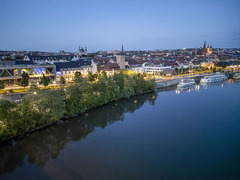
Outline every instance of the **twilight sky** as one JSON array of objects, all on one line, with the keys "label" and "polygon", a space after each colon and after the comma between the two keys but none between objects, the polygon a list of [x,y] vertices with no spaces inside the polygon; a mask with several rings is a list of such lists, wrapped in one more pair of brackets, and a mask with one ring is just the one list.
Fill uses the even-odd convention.
[{"label": "twilight sky", "polygon": [[69,51],[77,51],[78,45],[87,46],[88,51],[109,50],[120,49],[123,43],[126,50],[146,50],[165,49],[188,48],[197,48],[203,45],[203,41],[206,39],[208,43],[220,48],[229,47],[240,47],[240,0],[137,0],[35,0],[0,0],[0,50],[31,50],[52,51],[57,52],[62,49]]}]

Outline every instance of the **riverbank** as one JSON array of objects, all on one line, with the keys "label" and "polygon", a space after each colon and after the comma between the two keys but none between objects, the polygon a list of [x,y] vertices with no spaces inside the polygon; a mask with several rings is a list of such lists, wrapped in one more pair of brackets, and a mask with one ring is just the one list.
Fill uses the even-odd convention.
[{"label": "riverbank", "polygon": [[19,106],[17,103],[6,100],[0,100],[0,142],[3,142],[12,138],[20,136],[39,129],[44,128],[59,121],[61,119],[65,117],[74,117],[85,112],[90,109],[124,98],[128,98],[135,95],[155,90],[155,81],[146,79],[140,74],[130,76],[122,72],[106,78],[100,76],[98,81],[92,83],[82,80],[79,84],[68,87],[64,89],[48,91],[39,91],[35,94],[29,94],[22,98],[21,104]]},{"label": "riverbank", "polygon": [[123,100],[125,100],[139,96],[154,92],[155,91],[148,91],[140,94],[136,94],[128,98],[124,98],[118,99],[114,101],[108,102],[99,106],[88,109],[81,113],[77,115],[73,116],[64,116],[60,119],[54,122],[43,127],[38,127],[30,130],[21,135],[14,137],[8,139],[3,141],[0,141],[0,145],[2,144],[9,143],[11,141],[15,142],[14,141],[21,138],[25,136],[27,136],[38,131],[40,131],[50,127],[51,126],[55,124],[60,124],[64,122],[62,121],[70,120],[76,118],[78,116],[88,116],[88,112],[91,111],[95,110],[93,109],[104,107],[106,105],[117,102]]}]

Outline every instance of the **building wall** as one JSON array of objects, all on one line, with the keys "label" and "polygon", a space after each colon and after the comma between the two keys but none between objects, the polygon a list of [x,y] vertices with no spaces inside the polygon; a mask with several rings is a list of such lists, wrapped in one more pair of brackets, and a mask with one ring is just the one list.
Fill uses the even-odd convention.
[{"label": "building wall", "polygon": [[143,73],[144,72],[144,68],[142,67],[134,67],[130,69],[132,70],[132,71],[137,74],[139,73]]},{"label": "building wall", "polygon": [[125,69],[125,55],[117,55],[116,57],[116,61],[120,68],[121,69]]}]

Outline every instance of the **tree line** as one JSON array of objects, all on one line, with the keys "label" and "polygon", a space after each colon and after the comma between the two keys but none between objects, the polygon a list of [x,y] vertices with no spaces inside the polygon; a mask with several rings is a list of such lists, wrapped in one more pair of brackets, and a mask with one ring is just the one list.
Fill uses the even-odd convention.
[{"label": "tree line", "polygon": [[[152,91],[156,88],[155,79],[148,80],[141,74],[129,74],[123,71],[116,73],[112,76],[108,76],[103,72],[93,79],[91,73],[88,78],[81,77],[81,73],[75,73],[75,83],[65,88],[64,86],[57,90],[40,90],[33,94],[29,94],[23,97],[21,104],[1,99],[0,102],[0,142],[16,136],[21,135],[35,128],[42,128],[57,121],[65,116],[69,117],[73,117],[84,112],[89,109],[123,98],[128,98],[134,95]],[[65,79],[61,81],[65,84]]]}]

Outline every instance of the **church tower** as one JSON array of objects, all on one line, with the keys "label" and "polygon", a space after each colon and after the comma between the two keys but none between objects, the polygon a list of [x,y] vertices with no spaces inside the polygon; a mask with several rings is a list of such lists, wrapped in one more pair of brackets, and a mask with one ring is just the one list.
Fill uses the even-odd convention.
[{"label": "church tower", "polygon": [[85,49],[79,45],[78,56],[80,57],[84,55],[87,55],[87,49],[85,45]]},{"label": "church tower", "polygon": [[204,44],[202,51],[202,55],[206,55],[207,51],[206,46],[206,41],[205,39]]},{"label": "church tower", "polygon": [[211,56],[212,52],[212,45],[210,45],[209,53]]},{"label": "church tower", "polygon": [[87,49],[85,45],[84,54],[85,55],[87,55]]},{"label": "church tower", "polygon": [[116,61],[120,68],[121,69],[125,69],[125,58],[123,46],[122,44],[122,49],[120,53],[117,55],[116,56]]}]

